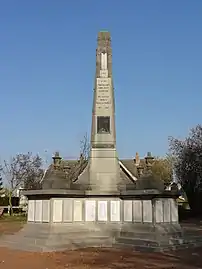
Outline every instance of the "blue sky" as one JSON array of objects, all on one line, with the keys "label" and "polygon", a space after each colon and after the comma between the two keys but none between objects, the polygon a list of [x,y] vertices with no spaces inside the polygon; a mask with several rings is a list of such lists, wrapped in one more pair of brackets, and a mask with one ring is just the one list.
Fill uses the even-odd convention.
[{"label": "blue sky", "polygon": [[6,1],[0,0],[0,113],[1,133],[0,154],[1,158],[6,158],[19,152],[31,151],[49,159],[55,150],[59,150],[64,157],[78,156],[79,150],[79,142],[86,132],[90,133],[94,77],[95,73],[95,54],[97,33],[101,30],[109,30],[112,36],[113,58],[113,68],[116,102],[117,147],[119,156],[123,158],[129,158],[134,157],[137,150],[143,157],[149,150],[155,155],[164,155],[168,148],[168,136],[182,137],[186,136],[190,128],[201,122],[202,114],[202,0],[196,0],[140,0],[112,1],[77,0],[73,1],[63,0],[37,0],[33,1],[21,0],[12,0]]}]

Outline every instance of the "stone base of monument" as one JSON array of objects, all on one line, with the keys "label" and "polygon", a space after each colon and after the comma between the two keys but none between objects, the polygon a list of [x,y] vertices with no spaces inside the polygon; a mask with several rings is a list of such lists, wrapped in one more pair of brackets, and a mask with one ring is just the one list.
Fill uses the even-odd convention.
[{"label": "stone base of monument", "polygon": [[199,237],[184,233],[178,222],[178,207],[175,198],[170,197],[165,192],[163,195],[154,190],[140,192],[134,191],[126,196],[122,194],[118,196],[105,195],[101,196],[90,195],[83,197],[77,193],[76,197],[70,198],[67,193],[59,191],[56,198],[56,194],[43,193],[43,200],[40,191],[34,196],[30,193],[28,205],[28,222],[21,231],[14,235],[4,236],[0,238],[0,245],[13,248],[30,251],[54,251],[68,249],[74,249],[90,247],[133,247],[140,249],[145,249],[151,251],[159,251],[182,247],[186,247],[192,244],[197,244],[201,243]]},{"label": "stone base of monument", "polygon": [[202,239],[196,235],[187,235],[183,233],[180,225],[164,225],[160,224],[155,226],[147,224],[138,225],[121,225],[113,224],[109,225],[103,224],[90,225],[90,224],[44,224],[32,224],[30,223],[25,225],[25,226],[21,231],[14,235],[9,235],[1,237],[0,244],[2,246],[27,251],[46,252],[78,249],[90,247],[113,247],[118,248],[131,247],[138,250],[155,251],[162,251],[187,247],[202,244]]}]

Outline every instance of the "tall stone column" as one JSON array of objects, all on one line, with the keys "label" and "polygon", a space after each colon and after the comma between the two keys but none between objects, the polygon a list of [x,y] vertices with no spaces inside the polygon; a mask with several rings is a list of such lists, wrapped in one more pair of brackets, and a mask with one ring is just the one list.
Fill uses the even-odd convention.
[{"label": "tall stone column", "polygon": [[118,187],[117,185],[120,180],[120,171],[118,158],[116,148],[115,114],[115,107],[114,92],[112,76],[112,57],[111,40],[109,32],[99,32],[96,53],[96,72],[92,118],[91,142],[90,161],[89,159],[90,167],[90,182],[92,190],[103,191],[117,191]]}]

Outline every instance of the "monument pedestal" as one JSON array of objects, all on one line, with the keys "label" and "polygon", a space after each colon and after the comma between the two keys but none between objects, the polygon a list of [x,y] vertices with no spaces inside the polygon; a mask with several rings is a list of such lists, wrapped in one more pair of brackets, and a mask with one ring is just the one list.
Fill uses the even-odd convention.
[{"label": "monument pedestal", "polygon": [[163,195],[154,190],[144,191],[134,191],[127,194],[123,193],[97,195],[92,191],[78,191],[69,193],[64,191],[48,191],[42,190],[37,192],[35,191],[28,191],[24,194],[28,196],[28,222],[22,230],[17,235],[4,237],[0,241],[1,245],[5,245],[20,249],[26,246],[26,250],[37,251],[49,251],[65,249],[71,249],[87,247],[112,247],[129,246],[139,248],[158,250],[173,248],[184,243],[181,228],[178,222],[178,207],[174,196],[167,193]]}]

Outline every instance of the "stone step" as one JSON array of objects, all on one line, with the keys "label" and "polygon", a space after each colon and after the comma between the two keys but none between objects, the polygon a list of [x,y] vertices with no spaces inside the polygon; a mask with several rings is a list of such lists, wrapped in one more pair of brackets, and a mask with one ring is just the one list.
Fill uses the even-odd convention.
[{"label": "stone step", "polygon": [[65,240],[61,241],[57,241],[55,242],[49,239],[45,241],[45,240],[41,241],[36,239],[35,240],[27,238],[23,240],[19,241],[19,239],[17,238],[13,238],[13,240],[1,240],[0,243],[2,247],[4,247],[26,251],[38,251],[42,252],[49,251],[56,251],[68,249],[72,249],[88,247],[108,247],[112,246],[112,241],[110,238],[102,237],[103,238],[97,237],[91,237],[87,238],[83,238],[83,240],[80,238],[75,238],[71,240],[67,240],[65,243]]}]

